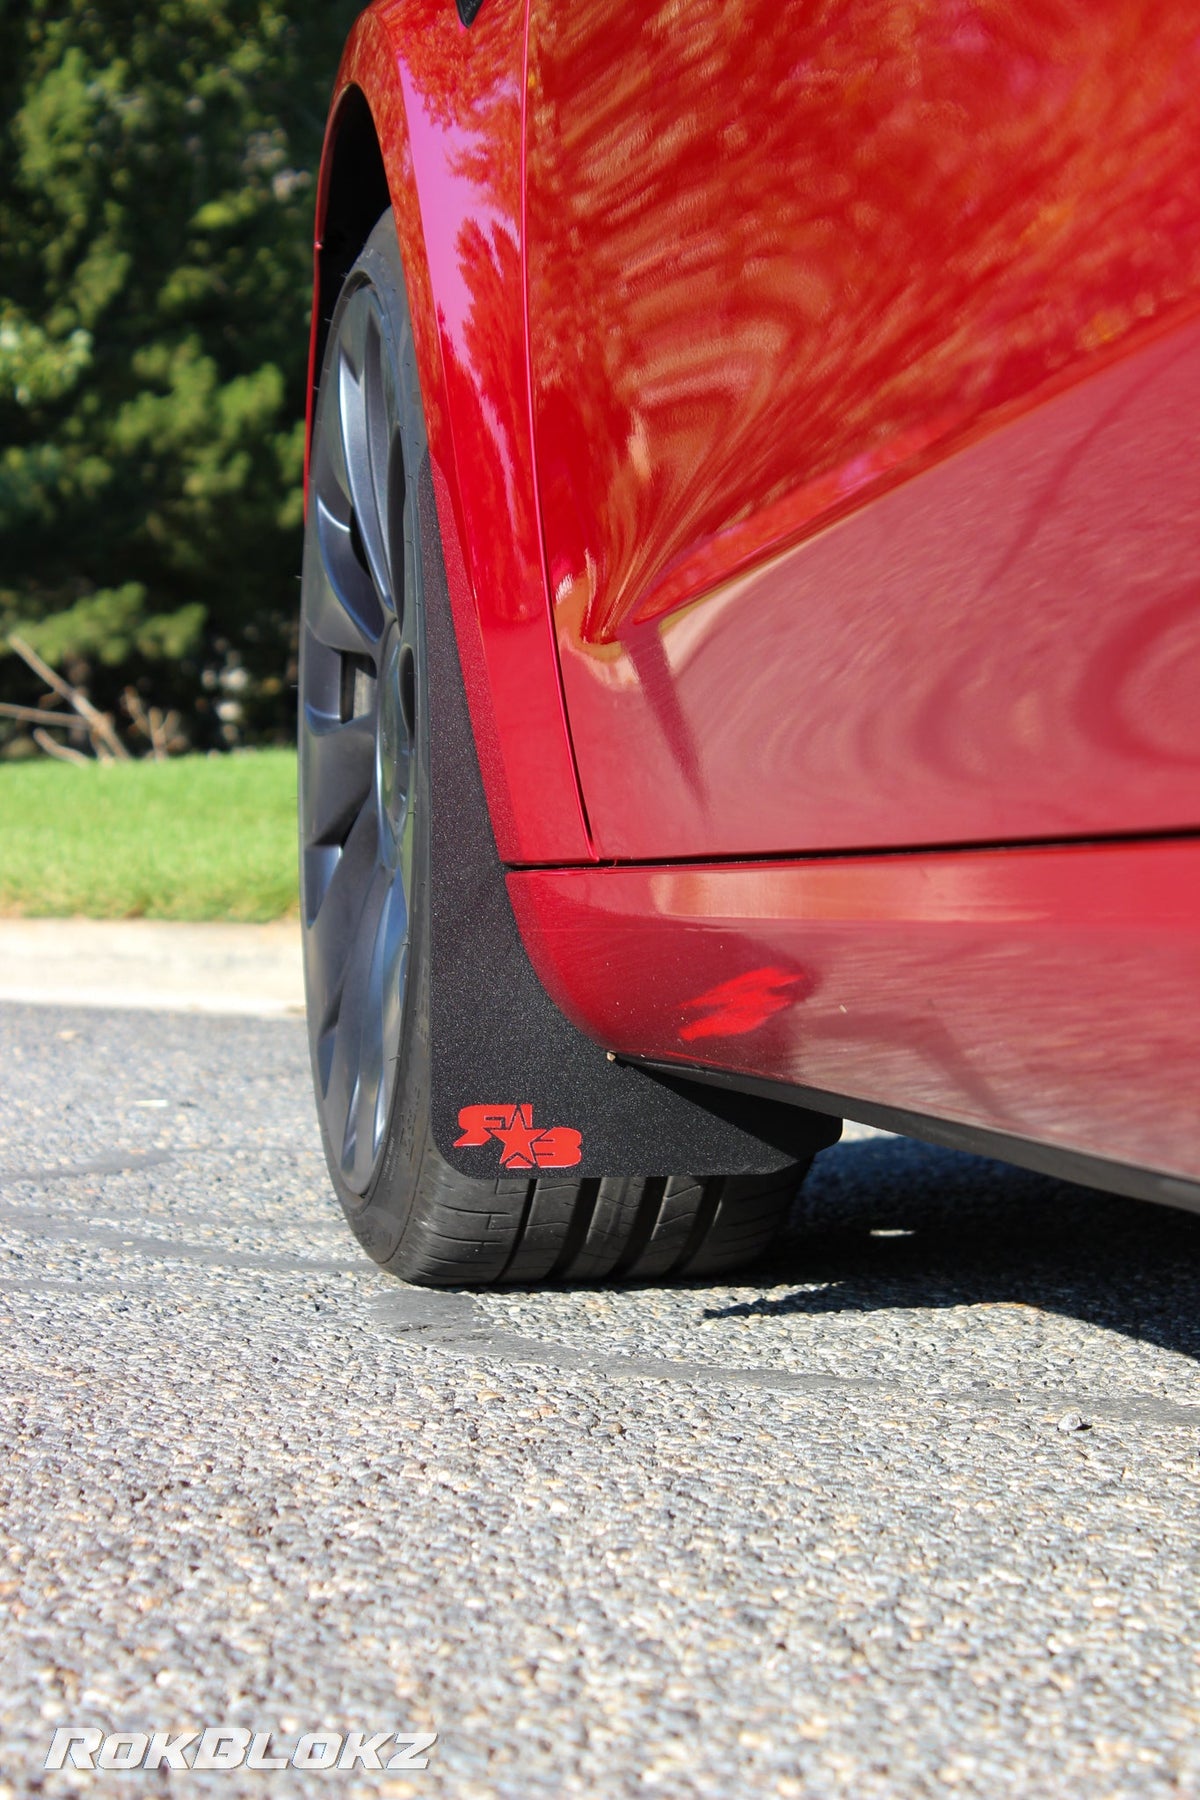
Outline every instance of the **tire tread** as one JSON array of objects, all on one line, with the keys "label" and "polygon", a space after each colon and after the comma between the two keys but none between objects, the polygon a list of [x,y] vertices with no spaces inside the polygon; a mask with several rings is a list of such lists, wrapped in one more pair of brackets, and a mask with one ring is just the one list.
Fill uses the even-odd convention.
[{"label": "tire tread", "polygon": [[807,1167],[802,1164],[766,1177],[670,1177],[474,1182],[450,1169],[427,1139],[410,1223],[393,1254],[378,1259],[406,1280],[433,1285],[530,1285],[545,1282],[597,1282],[611,1278],[637,1281],[715,1274],[761,1257],[782,1224]]}]

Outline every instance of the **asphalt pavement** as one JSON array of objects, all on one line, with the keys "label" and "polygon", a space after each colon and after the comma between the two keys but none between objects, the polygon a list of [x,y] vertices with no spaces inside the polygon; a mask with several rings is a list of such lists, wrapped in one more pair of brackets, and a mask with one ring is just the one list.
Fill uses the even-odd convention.
[{"label": "asphalt pavement", "polygon": [[[1081,1192],[996,1165],[867,1133],[822,1157],[770,1266],[727,1282],[472,1295],[411,1290],[379,1273],[358,1250],[330,1198],[313,1121],[303,1026],[296,1020],[0,1004],[0,1302],[6,1314],[0,1384],[0,1796],[153,1793],[503,1796],[515,1800],[624,1796],[1174,1796],[1200,1793],[1197,1495],[1200,1490],[1200,1219]],[[275,1750],[307,1733],[437,1733],[423,1772],[41,1772],[53,1730],[65,1724],[144,1734],[227,1726],[271,1733]]]}]

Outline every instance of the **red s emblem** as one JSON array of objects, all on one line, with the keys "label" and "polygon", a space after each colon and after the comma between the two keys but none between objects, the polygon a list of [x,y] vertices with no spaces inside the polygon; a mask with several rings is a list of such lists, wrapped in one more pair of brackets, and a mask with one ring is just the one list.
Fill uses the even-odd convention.
[{"label": "red s emblem", "polygon": [[475,1105],[464,1107],[459,1114],[460,1136],[453,1147],[480,1147],[495,1139],[501,1146],[501,1168],[512,1170],[552,1169],[575,1167],[582,1159],[582,1139],[580,1131],[567,1127],[538,1128],[533,1125],[531,1103],[503,1105]]}]

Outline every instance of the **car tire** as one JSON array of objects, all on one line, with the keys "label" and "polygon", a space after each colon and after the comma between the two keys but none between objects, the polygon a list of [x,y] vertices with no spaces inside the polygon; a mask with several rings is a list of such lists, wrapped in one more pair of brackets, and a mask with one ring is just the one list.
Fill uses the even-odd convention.
[{"label": "car tire", "polygon": [[374,1260],[408,1281],[446,1286],[712,1274],[760,1256],[782,1223],[806,1166],[797,1163],[769,1176],[474,1180],[454,1170],[436,1148],[431,1128],[429,683],[426,658],[423,538],[439,531],[426,468],[428,450],[401,259],[392,214],[382,216],[343,285],[328,330],[314,419],[302,584],[299,727],[301,892],[308,1027],[318,1114],[330,1176],[353,1231]]}]

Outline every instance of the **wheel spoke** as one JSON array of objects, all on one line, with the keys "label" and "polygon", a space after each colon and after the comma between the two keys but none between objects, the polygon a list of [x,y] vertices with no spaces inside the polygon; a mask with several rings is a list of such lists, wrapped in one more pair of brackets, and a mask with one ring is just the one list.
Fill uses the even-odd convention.
[{"label": "wheel spoke", "polygon": [[366,1187],[374,1163],[380,1130],[379,1116],[386,1103],[384,1019],[385,999],[382,976],[382,952],[388,906],[386,899],[376,928],[361,1023],[359,1051],[359,1071],[354,1100],[352,1149],[348,1135],[346,1142],[351,1164],[346,1170],[348,1180],[360,1192]]},{"label": "wheel spoke", "polygon": [[341,517],[336,502],[317,492],[312,501],[315,524],[306,576],[306,625],[315,638],[328,647],[348,654],[373,655],[384,629],[385,615],[368,571],[364,569],[355,550],[349,516]]},{"label": "wheel spoke", "polygon": [[[395,1077],[395,1060],[399,1047],[404,976],[406,968],[408,913],[404,888],[394,879],[386,892],[374,935],[359,1054],[359,1070],[354,1100],[352,1167],[346,1167],[347,1179],[361,1192],[367,1185],[386,1124]],[[344,1145],[350,1157],[349,1132]]]},{"label": "wheel spoke", "polygon": [[371,1013],[379,1004],[372,977],[380,914],[386,894],[387,876],[378,868],[367,887],[354,944],[347,963],[336,1017],[335,1040],[325,1101],[330,1132],[346,1177],[353,1176],[355,1127],[358,1115],[358,1099],[364,1075],[364,1045],[370,1045]]},{"label": "wheel spoke", "polygon": [[347,963],[354,948],[370,891],[372,876],[378,864],[379,832],[373,797],[360,810],[317,907],[310,914],[306,899],[306,912],[312,921],[305,938],[310,1004],[316,1002],[313,1024],[319,1034],[332,1022],[346,978]]},{"label": "wheel spoke", "polygon": [[[366,321],[363,385],[367,446],[374,503],[373,515],[378,522],[385,552],[392,521],[390,514],[391,491],[389,477],[394,433],[389,391],[389,371],[377,317],[372,310]],[[393,592],[392,572],[389,561],[387,591]]]},{"label": "wheel spoke", "polygon": [[301,743],[301,791],[304,797],[304,835],[307,846],[341,843],[370,794],[374,779],[375,721],[368,713],[343,722],[305,705]]},{"label": "wheel spoke", "polygon": [[412,802],[410,797],[405,817],[400,830],[395,836],[392,857],[398,880],[402,883],[406,894],[411,894],[413,885],[414,832],[412,826]]},{"label": "wheel spoke", "polygon": [[[390,604],[391,579],[383,531],[383,520],[376,490],[373,466],[377,453],[373,444],[367,391],[369,366],[365,361],[360,374],[354,367],[344,347],[338,359],[338,389],[341,442],[350,496],[365,556],[377,593]],[[371,412],[378,404],[372,399]]]},{"label": "wheel spoke", "polygon": [[334,1031],[334,1047],[325,1099],[335,1142],[341,1152],[349,1131],[359,1075],[363,1007],[369,976],[372,934],[364,930],[353,947],[342,990]]},{"label": "wheel spoke", "polygon": [[397,874],[393,879],[384,916],[382,932],[381,986],[383,1001],[384,1044],[398,1045],[408,952],[409,920],[407,897],[402,879]]},{"label": "wheel spoke", "polygon": [[311,926],[317,915],[342,856],[341,847],[334,845],[305,845],[302,852],[301,871],[303,914],[306,931]]}]

